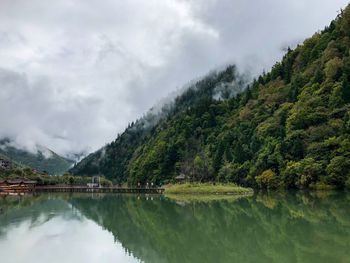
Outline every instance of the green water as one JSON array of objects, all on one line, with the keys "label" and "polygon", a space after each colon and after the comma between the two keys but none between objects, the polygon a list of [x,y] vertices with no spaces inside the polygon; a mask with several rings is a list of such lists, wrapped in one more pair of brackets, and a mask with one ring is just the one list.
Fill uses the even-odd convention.
[{"label": "green water", "polygon": [[74,194],[58,195],[50,194],[34,196],[14,196],[0,197],[0,263],[22,262],[31,263],[50,262],[175,262],[179,263],[230,262],[350,262],[350,194],[320,192],[316,193],[261,194],[236,200],[224,200],[207,202],[193,201],[173,201],[161,196],[147,196]]}]

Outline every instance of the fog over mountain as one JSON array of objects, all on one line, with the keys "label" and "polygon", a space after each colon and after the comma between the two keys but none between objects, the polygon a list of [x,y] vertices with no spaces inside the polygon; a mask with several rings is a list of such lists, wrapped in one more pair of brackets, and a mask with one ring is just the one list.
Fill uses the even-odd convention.
[{"label": "fog over mountain", "polygon": [[250,72],[253,76],[270,67],[281,57],[288,46],[294,46],[317,30],[327,25],[348,2],[344,0],[284,0],[212,0],[204,1],[182,0],[136,0],[124,1],[120,0],[92,1],[75,0],[49,1],[1,0],[0,5],[0,138],[11,138],[16,144],[28,150],[33,150],[39,144],[64,155],[95,150],[110,141],[132,121],[138,118],[151,107],[192,79],[202,76],[212,69],[232,63],[237,64],[241,72]]}]

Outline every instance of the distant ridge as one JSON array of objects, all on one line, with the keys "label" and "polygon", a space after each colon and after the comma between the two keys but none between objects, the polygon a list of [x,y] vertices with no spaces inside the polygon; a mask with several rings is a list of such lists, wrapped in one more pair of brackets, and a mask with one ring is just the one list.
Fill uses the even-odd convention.
[{"label": "distant ridge", "polygon": [[73,161],[60,156],[52,151],[42,146],[38,147],[38,152],[34,153],[21,149],[12,146],[10,139],[2,139],[0,142],[0,158],[2,156],[7,158],[20,165],[28,166],[32,168],[42,172],[46,172],[52,175],[60,175],[67,171],[73,164]]}]

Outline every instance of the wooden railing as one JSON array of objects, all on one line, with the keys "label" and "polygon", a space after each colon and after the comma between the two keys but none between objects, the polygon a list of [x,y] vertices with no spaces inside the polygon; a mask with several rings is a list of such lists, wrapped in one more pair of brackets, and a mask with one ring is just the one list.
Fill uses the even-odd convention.
[{"label": "wooden railing", "polygon": [[34,189],[35,192],[89,192],[110,193],[135,193],[156,194],[161,194],[164,192],[164,188],[136,188],[114,187],[98,187],[76,186],[56,186],[52,185],[54,186],[36,186]]}]

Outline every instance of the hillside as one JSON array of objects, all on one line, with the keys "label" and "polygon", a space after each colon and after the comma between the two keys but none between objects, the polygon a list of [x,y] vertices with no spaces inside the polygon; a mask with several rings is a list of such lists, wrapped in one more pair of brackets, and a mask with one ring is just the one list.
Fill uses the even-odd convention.
[{"label": "hillside", "polygon": [[21,165],[28,166],[42,172],[46,172],[53,175],[58,175],[62,174],[69,169],[73,165],[73,161],[67,159],[60,156],[48,149],[43,147],[39,147],[38,153],[33,153],[20,149],[14,147],[10,145],[10,140],[6,139],[2,139],[0,142],[0,155],[4,156],[16,163]]},{"label": "hillside", "polygon": [[70,171],[76,175],[89,175],[102,174],[118,183],[128,181],[128,165],[136,150],[142,145],[148,142],[157,132],[157,128],[166,125],[167,121],[173,118],[182,118],[184,112],[195,105],[202,105],[198,107],[204,107],[215,99],[227,99],[234,96],[245,88],[245,77],[239,74],[234,66],[230,66],[220,72],[213,72],[209,74],[203,79],[191,85],[179,96],[169,103],[164,105],[160,111],[156,111],[152,109],[144,116],[135,122],[132,122],[122,134],[118,135],[117,139],[96,152],[89,155],[73,167]]},{"label": "hillside", "polygon": [[131,126],[113,142],[96,153],[90,155],[70,171],[77,175],[101,173],[116,181],[127,181],[131,184],[150,182],[160,183],[169,180],[182,173],[197,181],[211,181],[234,182],[242,185],[265,188],[287,187],[292,188],[318,188],[343,187],[350,184],[350,58],[349,54],[350,42],[350,10],[348,6],[332,23],[321,32],[317,33],[293,50],[288,50],[281,62],[275,64],[270,72],[262,75],[245,88],[243,92],[236,69],[232,66],[221,72],[212,74],[193,85],[183,94],[176,99],[174,103],[154,125],[142,125],[142,119]]}]

